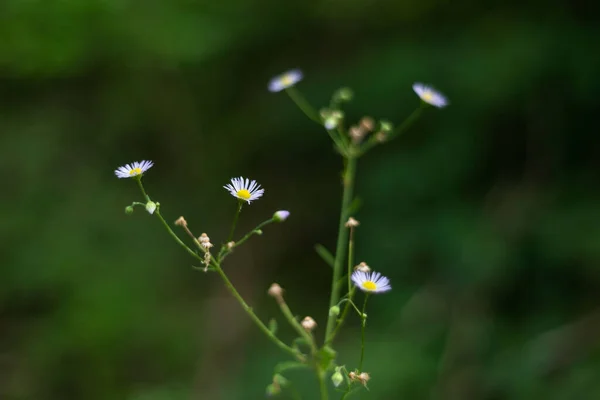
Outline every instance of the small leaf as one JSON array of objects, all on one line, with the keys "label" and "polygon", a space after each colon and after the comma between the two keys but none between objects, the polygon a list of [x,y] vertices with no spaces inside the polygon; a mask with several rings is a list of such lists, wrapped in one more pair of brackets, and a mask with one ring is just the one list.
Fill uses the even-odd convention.
[{"label": "small leaf", "polygon": [[328,265],[332,268],[334,267],[334,257],[324,246],[320,244],[316,244],[315,246],[315,250]]},{"label": "small leaf", "polygon": [[295,361],[285,361],[287,362],[282,362],[276,365],[274,370],[276,374],[280,374],[286,371],[294,369],[304,369],[309,368],[307,364],[305,364]]},{"label": "small leaf", "polygon": [[277,321],[273,318],[269,321],[268,329],[269,328],[270,333],[276,334],[278,327]]}]

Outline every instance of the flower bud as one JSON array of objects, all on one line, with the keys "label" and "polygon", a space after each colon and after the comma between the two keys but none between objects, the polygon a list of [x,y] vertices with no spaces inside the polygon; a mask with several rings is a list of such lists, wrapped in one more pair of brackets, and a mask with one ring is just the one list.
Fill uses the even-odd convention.
[{"label": "flower bud", "polygon": [[351,228],[356,227],[360,225],[360,222],[355,219],[352,217],[351,216],[345,224],[345,227]]},{"label": "flower bud", "polygon": [[386,120],[381,120],[380,123],[380,130],[384,132],[389,132],[393,130],[393,127],[392,123]]},{"label": "flower bud", "polygon": [[315,321],[309,316],[308,316],[304,318],[301,323],[302,327],[308,332],[309,332],[313,331],[316,327],[317,325]]},{"label": "flower bud", "polygon": [[344,381],[344,378],[342,374],[339,370],[336,369],[336,372],[331,376],[331,380],[332,380],[334,386],[337,387]]},{"label": "flower bud", "polygon": [[175,225],[182,226],[184,227],[187,226],[187,222],[183,216],[181,216],[175,221]]},{"label": "flower bud", "polygon": [[134,210],[134,207],[132,205],[125,207],[125,212],[128,216],[129,215],[133,214]]},{"label": "flower bud", "polygon": [[333,317],[338,316],[340,313],[340,307],[336,305],[334,306],[332,306],[329,311],[329,315]]},{"label": "flower bud", "polygon": [[273,220],[276,222],[282,222],[286,220],[289,217],[290,213],[289,211],[285,210],[281,210],[276,212],[275,212],[273,216]]},{"label": "flower bud", "polygon": [[367,383],[370,379],[370,375],[368,373],[364,372],[363,372],[359,374],[356,379],[362,384],[366,387]]},{"label": "flower bud", "polygon": [[361,128],[367,131],[373,131],[375,127],[375,122],[371,117],[365,116],[360,120],[360,124]]},{"label": "flower bud", "polygon": [[371,268],[364,262],[362,262],[360,263],[353,268],[355,269],[353,270],[367,273],[371,271]]},{"label": "flower bud", "polygon": [[262,235],[263,233],[264,232],[260,229],[258,229],[254,231],[257,235]]},{"label": "flower bud", "polygon": [[145,207],[148,213],[153,214],[157,207],[157,204],[152,201],[148,201]]},{"label": "flower bud", "polygon": [[266,393],[267,397],[271,397],[279,394],[280,392],[281,394],[281,390],[279,386],[275,384],[269,384],[266,389]]},{"label": "flower bud", "polygon": [[338,89],[335,93],[333,97],[342,101],[348,101],[352,100],[353,96],[353,91],[349,88],[346,87]]},{"label": "flower bud", "polygon": [[279,284],[275,283],[273,283],[268,290],[268,295],[269,295],[275,298],[278,302],[282,302],[283,300],[283,290]]}]

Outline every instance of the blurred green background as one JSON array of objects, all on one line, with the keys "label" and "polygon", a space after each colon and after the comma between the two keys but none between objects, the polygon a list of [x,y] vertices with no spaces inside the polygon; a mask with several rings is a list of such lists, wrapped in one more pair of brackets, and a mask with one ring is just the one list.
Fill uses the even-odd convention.
[{"label": "blurred green background", "polygon": [[[98,400],[261,399],[275,364],[288,357],[264,338],[226,291],[217,275],[193,271],[194,260],[178,248],[155,219],[140,210],[126,217],[123,207],[141,198],[133,181],[115,179],[113,170],[128,162],[150,158],[156,164],[145,177],[146,188],[170,222],[184,214],[196,235],[206,231],[216,244],[225,239],[236,203],[221,186],[240,174],[260,181],[266,196],[243,210],[239,234],[283,208],[292,211],[288,222],[269,227],[228,259],[226,271],[262,319],[277,317],[286,342],[294,337],[265,291],[274,280],[283,285],[293,312],[316,318],[321,336],[325,324],[331,271],[312,250],[316,242],[334,248],[340,193],[340,163],[324,131],[305,118],[284,93],[267,93],[268,79],[290,68],[302,67],[306,79],[297,86],[317,108],[327,104],[332,91],[347,84],[357,95],[347,110],[350,122],[367,115],[400,123],[419,103],[410,86],[416,81],[433,83],[451,99],[450,108],[428,111],[405,136],[375,149],[359,161],[357,191],[364,203],[358,214],[357,257],[391,278],[394,290],[370,301],[365,370],[371,373],[370,391],[355,397],[365,399],[528,399],[600,399],[600,228],[599,53],[600,33],[597,3],[578,1],[502,1],[370,0],[248,1],[4,0],[0,3],[0,161],[3,181],[0,214],[2,277],[0,281],[0,398],[10,400]],[[338,343],[339,363],[355,367],[359,356],[359,320],[352,318]],[[314,376],[301,372],[289,374],[307,400],[316,398]]]}]

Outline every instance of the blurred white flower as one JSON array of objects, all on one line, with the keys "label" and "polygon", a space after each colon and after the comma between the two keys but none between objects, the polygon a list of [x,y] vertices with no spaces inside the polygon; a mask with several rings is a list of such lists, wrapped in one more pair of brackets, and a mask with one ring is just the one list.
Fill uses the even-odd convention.
[{"label": "blurred white flower", "polygon": [[442,94],[431,87],[427,85],[420,83],[413,83],[413,89],[417,95],[421,98],[421,100],[429,104],[439,108],[442,108],[448,105],[447,98]]},{"label": "blurred white flower", "polygon": [[302,72],[298,69],[293,69],[273,78],[269,83],[268,87],[269,91],[274,92],[278,92],[294,85],[301,80],[302,80],[303,76]]},{"label": "blurred white flower", "polygon": [[119,178],[128,178],[136,176],[141,175],[153,166],[153,162],[151,161],[144,160],[140,162],[134,162],[131,164],[127,164],[118,168],[118,169],[114,171],[116,176]]},{"label": "blurred white flower", "polygon": [[244,179],[242,176],[237,178],[232,178],[230,184],[224,186],[231,194],[233,196],[237,198],[247,202],[249,204],[253,201],[259,198],[263,195],[264,191],[260,186],[255,180]]}]

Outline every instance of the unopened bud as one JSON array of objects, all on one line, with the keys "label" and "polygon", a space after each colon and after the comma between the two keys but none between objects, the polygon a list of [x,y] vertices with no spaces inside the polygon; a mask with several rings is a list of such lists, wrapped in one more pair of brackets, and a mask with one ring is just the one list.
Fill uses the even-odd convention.
[{"label": "unopened bud", "polygon": [[148,213],[153,214],[157,207],[157,204],[152,201],[148,201],[145,207]]},{"label": "unopened bud", "polygon": [[355,269],[353,270],[367,273],[371,271],[371,268],[364,262],[362,262],[360,263],[353,268]]},{"label": "unopened bud", "polygon": [[333,317],[338,316],[340,313],[340,307],[336,305],[334,306],[332,306],[329,311],[329,315]]},{"label": "unopened bud", "polygon": [[332,130],[336,128],[338,124],[339,120],[335,118],[331,117],[325,118],[324,125],[327,130]]},{"label": "unopened bud", "polygon": [[360,125],[364,130],[369,131],[373,131],[375,127],[375,122],[371,117],[365,116],[367,117],[363,117],[360,121]]},{"label": "unopened bud", "polygon": [[344,378],[342,374],[339,370],[335,370],[337,371],[331,376],[331,380],[332,380],[334,386],[337,387],[344,381]]},{"label": "unopened bud", "polygon": [[357,143],[361,141],[365,135],[365,133],[366,133],[362,127],[355,125],[349,128],[349,136],[352,138],[353,142]]},{"label": "unopened bud", "polygon": [[380,123],[380,130],[384,132],[389,132],[393,130],[393,124],[390,122],[386,120],[381,120]]},{"label": "unopened bud", "polygon": [[276,222],[282,222],[286,220],[289,216],[290,214],[290,212],[285,210],[281,210],[276,212],[275,212],[273,216],[273,220]]},{"label": "unopened bud", "polygon": [[352,217],[351,216],[345,224],[345,227],[351,228],[356,227],[360,225],[360,222],[355,219]]},{"label": "unopened bud", "polygon": [[271,397],[277,395],[281,392],[281,390],[279,386],[275,384],[269,384],[266,389],[266,393],[267,397]]},{"label": "unopened bud", "polygon": [[357,379],[357,375],[354,371],[350,371],[348,375],[351,381],[356,381]]},{"label": "unopened bud", "polygon": [[128,216],[129,215],[133,214],[134,210],[134,207],[130,205],[125,208],[125,212]]},{"label": "unopened bud", "polygon": [[176,225],[180,226],[185,227],[187,226],[187,222],[183,216],[181,216],[175,221],[175,225]]},{"label": "unopened bud", "polygon": [[257,235],[262,235],[263,233],[264,232],[260,229],[258,229],[254,231]]},{"label": "unopened bud", "polygon": [[335,98],[340,100],[343,101],[348,101],[352,100],[353,96],[353,92],[350,88],[344,87],[345,88],[340,88],[334,95]]},{"label": "unopened bud", "polygon": [[380,143],[382,143],[386,141],[387,139],[387,133],[383,131],[380,131],[375,134],[375,140]]},{"label": "unopened bud", "polygon": [[309,316],[308,316],[304,318],[301,323],[302,327],[308,332],[309,332],[313,331],[316,327],[317,325],[315,321]]},{"label": "unopened bud", "polygon": [[233,241],[231,241],[226,244],[228,250],[230,250],[235,246],[235,242]]},{"label": "unopened bud", "polygon": [[275,283],[273,283],[268,290],[268,294],[273,297],[279,302],[283,302],[283,290],[279,284]]}]

